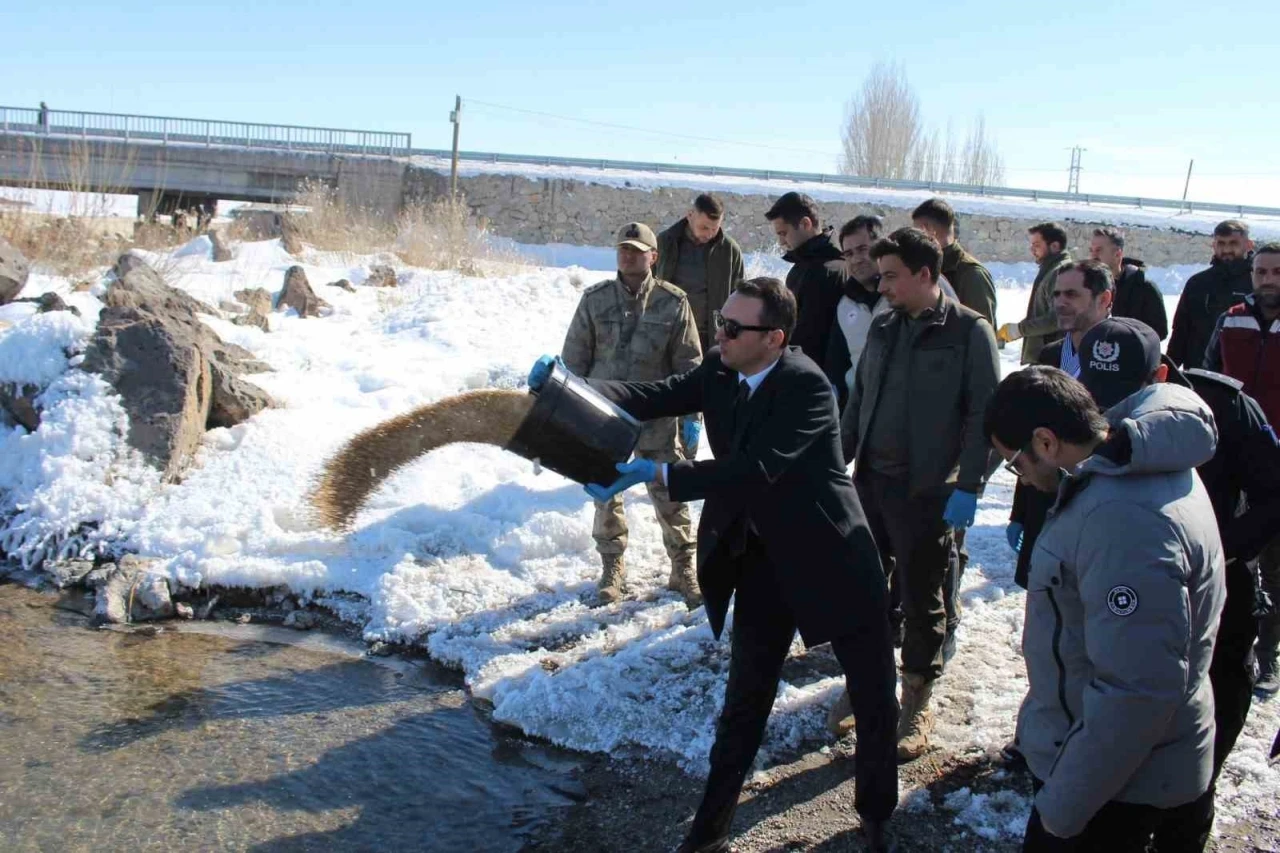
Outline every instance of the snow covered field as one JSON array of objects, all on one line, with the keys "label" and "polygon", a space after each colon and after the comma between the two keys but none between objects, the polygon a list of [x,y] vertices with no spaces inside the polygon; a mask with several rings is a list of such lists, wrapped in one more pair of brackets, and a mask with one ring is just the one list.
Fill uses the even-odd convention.
[{"label": "snow covered field", "polygon": [[[87,319],[63,312],[35,315],[28,304],[0,307],[0,383],[32,383],[43,390],[44,423],[34,435],[16,427],[0,435],[0,515],[9,519],[0,547],[23,560],[88,542],[110,542],[152,558],[176,585],[286,586],[339,611],[372,638],[421,642],[437,660],[462,669],[473,693],[493,703],[495,718],[569,747],[625,755],[673,757],[693,773],[704,771],[727,670],[727,642],[714,642],[702,609],[691,613],[663,587],[669,568],[644,490],[629,493],[631,600],[607,609],[588,606],[599,568],[591,537],[592,506],[580,487],[498,448],[465,444],[442,448],[396,475],[376,494],[346,537],[315,528],[302,501],[321,463],[353,433],[415,406],[476,387],[520,387],[537,356],[557,351],[581,290],[612,273],[573,266],[520,268],[494,278],[404,269],[401,288],[342,291],[323,284],[344,277],[358,285],[383,258],[311,253],[302,266],[333,309],[319,320],[273,314],[270,334],[211,316],[207,321],[223,339],[246,347],[275,370],[252,378],[281,403],[233,429],[209,431],[196,464],[180,485],[165,487],[123,446],[121,406],[108,385],[71,368],[91,331],[104,285],[76,294],[65,280],[34,273],[23,296],[57,291]],[[1025,682],[1019,650],[1023,602],[1004,535],[1013,481],[1001,470],[982,500],[969,544],[973,560],[964,581],[964,615],[957,656],[939,687],[937,743],[943,750],[993,752],[1010,738]],[[180,287],[213,306],[246,286],[278,290],[291,259],[275,241],[239,245],[234,261],[214,265],[203,237],[161,260]],[[1256,706],[1220,784],[1219,809],[1224,823],[1275,808],[1280,772],[1264,759],[1280,718],[1280,701]],[[782,686],[767,735],[766,752],[826,743],[823,718],[840,685],[828,679]],[[977,833],[993,838],[1019,836],[1029,804],[1015,793],[957,795],[943,805]],[[999,271],[1001,320],[1018,320],[1026,303],[1030,264]],[[87,521],[98,525],[85,539],[65,537]],[[1005,369],[1016,368],[1016,347],[1004,350]],[[1174,285],[1184,272],[1161,272]]]}]

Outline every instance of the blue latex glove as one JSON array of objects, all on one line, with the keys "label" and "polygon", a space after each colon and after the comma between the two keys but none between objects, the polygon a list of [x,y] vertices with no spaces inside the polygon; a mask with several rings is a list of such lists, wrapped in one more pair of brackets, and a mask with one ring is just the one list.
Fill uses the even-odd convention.
[{"label": "blue latex glove", "polygon": [[529,374],[528,383],[530,390],[536,392],[540,391],[551,375],[555,364],[559,364],[562,369],[566,369],[560,356],[542,355],[535,363]]},{"label": "blue latex glove", "polygon": [[973,525],[975,519],[977,502],[977,495],[974,493],[955,489],[949,499],[944,510],[943,519],[950,527],[958,529],[966,528]]},{"label": "blue latex glove", "polygon": [[607,487],[599,484],[589,484],[584,487],[590,496],[597,501],[602,502],[607,501],[617,494],[634,485],[650,481],[655,478],[657,467],[656,463],[651,460],[637,458],[625,463],[618,463],[616,467],[621,476]]},{"label": "blue latex glove", "polygon": [[702,431],[702,425],[700,420],[692,416],[687,416],[680,419],[680,425],[682,441],[691,454],[696,454]]},{"label": "blue latex glove", "polygon": [[1024,530],[1024,524],[1017,522],[1010,522],[1006,529],[1006,535],[1009,546],[1016,553],[1020,553],[1023,542]]}]

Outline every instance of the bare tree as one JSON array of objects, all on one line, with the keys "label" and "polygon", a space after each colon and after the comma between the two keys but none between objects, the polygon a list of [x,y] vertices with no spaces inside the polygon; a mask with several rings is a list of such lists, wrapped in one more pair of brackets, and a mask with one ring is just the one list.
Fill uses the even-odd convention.
[{"label": "bare tree", "polygon": [[848,174],[894,178],[907,177],[911,157],[919,147],[923,130],[919,113],[918,101],[908,82],[904,68],[897,64],[879,62],[872,68],[858,93],[847,104],[841,171]]},{"label": "bare tree", "polygon": [[994,139],[987,132],[983,115],[978,115],[961,145],[949,121],[944,136],[935,128],[927,128],[922,120],[919,102],[901,64],[880,62],[871,69],[860,90],[846,105],[840,169],[841,173],[873,177],[999,186],[1004,178],[1003,162]]},{"label": "bare tree", "polygon": [[984,116],[980,113],[975,120],[966,139],[961,160],[960,182],[985,186],[995,186],[1002,185],[1004,181],[1004,163],[993,138],[987,134]]}]

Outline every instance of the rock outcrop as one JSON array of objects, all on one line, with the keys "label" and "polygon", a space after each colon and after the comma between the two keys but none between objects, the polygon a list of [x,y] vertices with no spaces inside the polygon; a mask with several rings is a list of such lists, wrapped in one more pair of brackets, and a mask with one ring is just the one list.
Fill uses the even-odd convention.
[{"label": "rock outcrop", "polygon": [[229,261],[233,259],[233,255],[231,250],[222,231],[217,229],[212,229],[208,233],[212,248],[211,255],[212,261],[220,263]]},{"label": "rock outcrop", "polygon": [[391,266],[378,264],[371,266],[369,274],[364,283],[366,286],[379,287],[394,287],[398,286],[398,279],[395,271]]},{"label": "rock outcrop", "polygon": [[187,294],[169,286],[137,255],[125,254],[115,265],[116,280],[109,286],[96,333],[87,348],[82,369],[102,375],[120,394],[129,419],[128,443],[162,471],[167,482],[180,479],[207,428],[235,425],[272,403],[266,392],[238,378],[240,373],[254,372],[262,367],[245,349],[224,343],[197,315],[216,312]]},{"label": "rock outcrop", "polygon": [[292,308],[303,318],[319,316],[319,309],[329,307],[328,303],[316,296],[310,285],[302,266],[293,265],[286,271],[284,285],[277,299],[276,308]]},{"label": "rock outcrop", "polygon": [[6,304],[15,298],[25,285],[29,277],[30,270],[28,262],[25,256],[0,236],[0,305]]}]

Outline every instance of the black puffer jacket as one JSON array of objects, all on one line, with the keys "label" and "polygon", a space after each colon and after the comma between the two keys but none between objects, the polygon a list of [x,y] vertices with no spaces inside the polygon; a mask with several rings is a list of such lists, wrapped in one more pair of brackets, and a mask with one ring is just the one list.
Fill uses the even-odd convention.
[{"label": "black puffer jacket", "polygon": [[826,358],[828,341],[835,319],[836,307],[843,295],[846,275],[840,251],[831,238],[831,230],[827,229],[784,255],[782,259],[793,264],[786,277],[786,284],[797,299],[797,322],[790,343],[798,347],[818,365],[823,365]]},{"label": "black puffer jacket", "polygon": [[1220,315],[1252,292],[1252,253],[1247,257],[1227,262],[1214,260],[1210,267],[1188,278],[1175,311],[1172,332],[1167,349],[1168,356],[1177,365],[1185,369],[1204,367],[1205,353]]},{"label": "black puffer jacket", "polygon": [[1155,285],[1146,279],[1144,261],[1125,257],[1120,277],[1115,283],[1115,294],[1112,311],[1113,316],[1133,318],[1150,326],[1163,341],[1169,334],[1167,313],[1163,296]]}]

